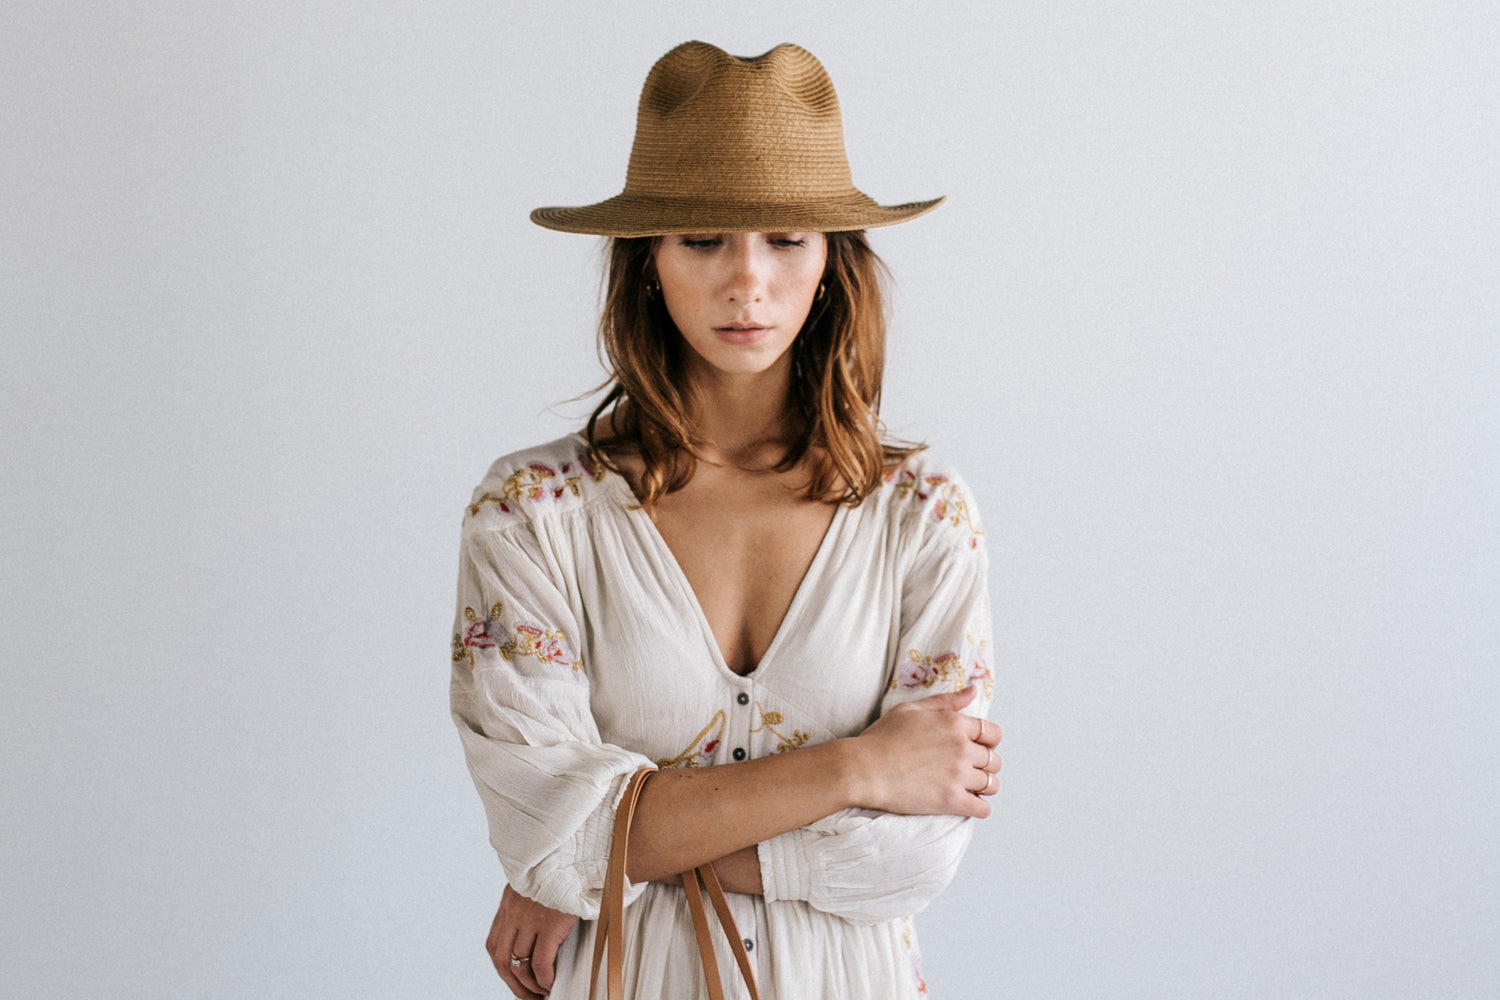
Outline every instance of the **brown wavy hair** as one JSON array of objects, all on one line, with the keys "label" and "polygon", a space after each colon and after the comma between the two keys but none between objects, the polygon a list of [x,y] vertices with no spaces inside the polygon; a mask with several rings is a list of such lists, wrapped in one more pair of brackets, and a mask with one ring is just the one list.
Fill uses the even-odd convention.
[{"label": "brown wavy hair", "polygon": [[[856,505],[878,487],[885,474],[925,446],[888,439],[878,413],[884,365],[886,320],[884,288],[890,274],[861,232],[828,232],[824,289],[792,345],[792,376],[789,404],[796,418],[797,433],[776,471],[788,471],[806,461],[812,473],[804,496],[815,501]],[[699,441],[690,415],[695,389],[687,375],[687,346],[651,285],[655,280],[654,251],[658,237],[612,238],[607,247],[604,298],[599,330],[600,350],[610,369],[604,397],[588,419],[586,433],[592,461],[619,473],[608,452],[623,448],[637,453],[644,467],[638,487],[642,506],[649,510],[663,496],[688,484],[697,469]],[[608,431],[599,423],[609,413]]]}]

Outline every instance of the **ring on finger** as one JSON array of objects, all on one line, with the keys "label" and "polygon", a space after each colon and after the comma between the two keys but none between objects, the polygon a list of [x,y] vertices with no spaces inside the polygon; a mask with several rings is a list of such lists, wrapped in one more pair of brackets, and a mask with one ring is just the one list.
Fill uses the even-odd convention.
[{"label": "ring on finger", "polygon": [[995,759],[993,748],[987,748],[987,760],[983,769],[986,771],[990,771]]},{"label": "ring on finger", "polygon": [[995,780],[995,774],[989,774],[984,790],[983,794],[990,794],[992,784]]},{"label": "ring on finger", "polygon": [[512,953],[510,957],[510,964],[512,968],[518,968],[531,961],[530,956],[518,956]]}]

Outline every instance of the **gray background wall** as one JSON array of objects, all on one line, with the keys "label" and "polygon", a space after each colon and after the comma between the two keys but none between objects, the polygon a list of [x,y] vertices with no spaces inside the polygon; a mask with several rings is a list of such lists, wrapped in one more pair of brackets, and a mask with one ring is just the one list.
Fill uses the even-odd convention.
[{"label": "gray background wall", "polygon": [[1500,804],[1495,773],[1500,686],[1500,197],[1496,7],[1485,2],[612,4],[443,2],[19,3],[0,10],[0,651],[0,993],[7,997],[504,997],[480,947],[501,883],[445,708],[451,597],[460,506],[490,458],[574,427],[593,382],[597,244],[529,226],[530,207],[591,201],[619,190],[640,82],[658,54],[691,37],[749,55],[795,39],[825,60],[842,94],[856,182],[885,202],[949,194],[938,215],[875,236],[899,281],[887,418],[964,469],[981,497],[992,546],[1007,783],[951,891],[919,922],[935,996],[1027,998],[1488,998],[1500,993]]}]

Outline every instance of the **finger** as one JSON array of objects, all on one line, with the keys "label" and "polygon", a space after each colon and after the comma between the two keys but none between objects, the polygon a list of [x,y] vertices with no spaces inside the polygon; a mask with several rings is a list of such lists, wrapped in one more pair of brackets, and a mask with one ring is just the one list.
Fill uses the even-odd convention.
[{"label": "finger", "polygon": [[540,1000],[539,996],[535,994],[516,977],[515,970],[510,963],[510,958],[513,951],[514,930],[508,932],[503,928],[498,912],[496,922],[486,943],[486,949],[499,976],[514,996],[530,1000]]},{"label": "finger", "polygon": [[[987,818],[993,810],[988,798],[994,791],[986,792],[985,786],[968,788],[965,794],[959,797],[963,800],[952,809],[952,814],[978,818]],[[979,781],[975,780],[969,785],[979,785]],[[989,786],[993,791],[995,783],[991,782]]]},{"label": "finger", "polygon": [[532,954],[532,961],[530,966],[534,980],[542,991],[549,992],[555,982],[555,961],[557,952],[566,933],[561,936],[555,936],[549,932],[538,936]]},{"label": "finger", "polygon": [[500,960],[496,962],[497,968],[504,966],[501,976],[513,995],[521,1000],[543,1000],[543,995],[537,992],[530,986],[522,982],[516,974],[514,967],[510,966],[510,957],[508,953],[500,956]]},{"label": "finger", "polygon": [[978,717],[978,722],[973,741],[983,746],[992,748],[1000,744],[1003,733],[1000,726]]},{"label": "finger", "polygon": [[508,943],[509,937],[499,933],[498,929],[492,929],[490,936],[486,942],[486,950],[497,972],[504,980],[509,974],[508,960],[509,954]]},{"label": "finger", "polygon": [[980,771],[989,774],[997,773],[1001,768],[1001,759],[999,754],[995,753],[993,748],[974,742],[970,756],[974,767]]},{"label": "finger", "polygon": [[526,1000],[534,1000],[534,995],[532,990],[520,981],[516,974],[516,970],[510,964],[510,954],[508,950],[495,951],[491,956],[493,965],[502,980],[513,995],[526,998]]},{"label": "finger", "polygon": [[487,936],[485,946],[492,959],[499,947],[499,942],[502,932],[502,924],[503,904],[497,910]]},{"label": "finger", "polygon": [[510,952],[508,948],[498,948],[491,952],[492,963],[503,982],[514,996],[528,1000],[538,1000],[538,996],[527,986],[518,979],[515,968],[510,965]]},{"label": "finger", "polygon": [[992,796],[998,792],[1000,781],[998,775],[986,770],[976,769],[976,775],[983,777],[983,784],[976,788],[968,788],[973,796]]},{"label": "finger", "polygon": [[[522,935],[517,936],[507,960],[519,983],[531,993],[539,995],[546,993],[536,980],[533,965],[536,942],[535,935]],[[520,960],[520,965],[516,964],[516,960]]]}]

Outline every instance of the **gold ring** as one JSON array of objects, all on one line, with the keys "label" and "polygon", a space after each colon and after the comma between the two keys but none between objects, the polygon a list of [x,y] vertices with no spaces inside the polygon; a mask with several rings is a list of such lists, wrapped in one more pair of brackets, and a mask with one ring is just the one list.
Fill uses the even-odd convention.
[{"label": "gold ring", "polygon": [[518,968],[531,961],[530,956],[518,956],[512,953],[510,959],[510,965],[514,968]]},{"label": "gold ring", "polygon": [[978,731],[974,742],[982,742],[984,727],[984,721],[981,717],[977,719],[978,725]]},{"label": "gold ring", "polygon": [[991,790],[991,784],[995,778],[995,774],[989,774],[987,782],[983,794],[989,794]]}]

